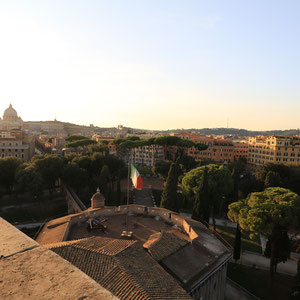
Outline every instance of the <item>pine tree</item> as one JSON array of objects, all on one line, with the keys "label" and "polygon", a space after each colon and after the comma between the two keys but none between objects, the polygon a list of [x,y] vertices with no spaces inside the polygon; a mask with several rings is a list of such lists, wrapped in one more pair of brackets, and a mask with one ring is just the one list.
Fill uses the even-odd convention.
[{"label": "pine tree", "polygon": [[170,167],[164,190],[162,194],[161,203],[160,207],[171,209],[177,209],[177,189],[179,172],[179,168],[177,163],[172,163]]},{"label": "pine tree", "polygon": [[197,194],[196,193],[195,200],[193,210],[193,217],[197,219],[198,218],[203,220],[208,223],[209,222],[210,212],[210,202],[209,195],[208,176],[208,172],[207,168],[205,168],[202,176]]},{"label": "pine tree", "polygon": [[107,165],[104,165],[101,170],[100,177],[100,189],[102,194],[105,198],[106,199],[106,203],[109,204],[110,202],[109,196],[110,198],[109,191],[110,193],[109,189],[110,173],[109,169]]},{"label": "pine tree", "polygon": [[266,176],[264,184],[266,188],[269,187],[273,187],[280,186],[280,182],[281,180],[280,176],[277,172],[269,171]]},{"label": "pine tree", "polygon": [[285,262],[289,257],[290,259],[290,252],[291,250],[290,245],[290,241],[287,232],[287,230],[283,230],[282,228],[277,227],[273,229],[272,234],[268,238],[265,251],[264,254],[267,258],[270,258],[270,263],[271,275],[277,271],[277,264],[281,262]]},{"label": "pine tree", "polygon": [[121,202],[121,196],[122,198],[121,191],[121,182],[120,184],[121,179],[121,175],[120,172],[121,174],[120,170],[118,171],[117,180],[117,205],[123,204]]},{"label": "pine tree", "polygon": [[232,172],[233,186],[233,202],[234,202],[238,201],[238,188],[240,177],[238,173],[236,168],[234,167]]},{"label": "pine tree", "polygon": [[233,257],[235,261],[235,262],[240,259],[241,245],[241,233],[238,222],[237,225],[235,238],[234,245],[234,250]]}]

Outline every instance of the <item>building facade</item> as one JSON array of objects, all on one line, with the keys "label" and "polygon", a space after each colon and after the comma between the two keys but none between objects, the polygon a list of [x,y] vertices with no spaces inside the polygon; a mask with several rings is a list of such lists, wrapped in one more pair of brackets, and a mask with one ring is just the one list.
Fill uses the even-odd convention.
[{"label": "building facade", "polygon": [[10,157],[14,157],[19,158],[23,161],[28,161],[32,158],[35,153],[35,140],[33,136],[25,135],[23,131],[19,130],[13,130],[9,131],[0,131],[0,158]]},{"label": "building facade", "polygon": [[248,163],[250,166],[263,165],[267,163],[278,163],[295,165],[300,164],[300,137],[272,136],[259,136],[249,138]]},{"label": "building facade", "polygon": [[174,135],[184,139],[190,140],[196,143],[202,143],[208,146],[207,150],[201,151],[193,147],[185,150],[187,155],[191,156],[197,161],[206,160],[221,163],[229,163],[237,160],[242,157],[247,159],[248,153],[248,144],[244,142],[236,141],[229,139],[222,138],[218,138],[211,136],[202,135],[197,133],[185,132],[181,132]]},{"label": "building facade", "polygon": [[154,166],[156,162],[164,159],[164,147],[159,145],[151,145],[147,146],[143,146],[137,147],[132,150],[132,155],[133,163],[137,165],[148,167],[150,167]]}]

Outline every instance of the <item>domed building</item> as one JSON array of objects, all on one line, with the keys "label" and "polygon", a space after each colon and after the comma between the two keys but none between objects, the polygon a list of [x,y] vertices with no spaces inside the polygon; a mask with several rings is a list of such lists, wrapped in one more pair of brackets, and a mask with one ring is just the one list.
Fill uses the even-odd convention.
[{"label": "domed building", "polygon": [[3,117],[2,121],[0,117],[0,130],[10,130],[17,129],[22,130],[23,128],[23,120],[18,115],[16,111],[12,106],[12,104],[10,104],[8,108],[4,111]]}]

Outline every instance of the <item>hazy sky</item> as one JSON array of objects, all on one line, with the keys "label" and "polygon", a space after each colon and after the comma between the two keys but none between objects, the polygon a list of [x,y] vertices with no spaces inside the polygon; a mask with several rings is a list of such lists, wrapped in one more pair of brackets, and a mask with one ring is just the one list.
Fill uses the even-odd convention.
[{"label": "hazy sky", "polygon": [[249,1],[211,0],[135,0],[85,0],[79,1],[47,0],[28,1],[0,0],[0,115],[11,102],[23,120],[54,120],[55,114],[58,120],[84,124],[92,124],[104,127],[122,125],[149,129],[226,127],[228,118],[230,127],[258,130],[300,128],[300,0],[253,0]]}]

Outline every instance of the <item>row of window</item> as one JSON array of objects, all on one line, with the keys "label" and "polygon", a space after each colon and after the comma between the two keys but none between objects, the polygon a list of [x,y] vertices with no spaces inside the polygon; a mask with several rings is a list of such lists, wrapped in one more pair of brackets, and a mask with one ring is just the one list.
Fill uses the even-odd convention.
[{"label": "row of window", "polygon": [[[290,156],[289,153],[285,152],[284,151],[283,156],[287,157],[289,156],[294,157],[296,156],[295,153],[290,153]],[[259,151],[259,153],[259,154],[274,155],[274,153],[272,152],[267,151],[266,154],[263,150],[263,152]],[[281,156],[282,154],[281,152],[277,152],[276,155],[277,156]],[[300,157],[300,153],[299,152],[297,156]],[[258,153],[256,150],[254,153],[257,153]],[[254,155],[253,153],[252,156],[253,158],[254,156]],[[255,155],[256,158],[258,156],[256,155]],[[251,154],[248,155],[251,156]]]},{"label": "row of window", "polygon": [[20,144],[18,143],[10,143],[12,142],[7,143],[3,142],[2,145],[3,146],[15,146],[13,145],[17,146]]},{"label": "row of window", "polygon": [[273,152],[265,151],[261,151],[260,149],[260,151],[252,149],[253,150],[249,149],[249,152],[256,153],[265,154],[270,155],[268,154],[272,155],[275,153]]},{"label": "row of window", "polygon": [[[281,156],[282,153],[281,152],[277,152],[276,154],[277,156]],[[283,156],[289,156],[289,153],[285,152],[284,154],[283,152]],[[292,157],[295,157],[295,153],[290,153],[291,158]],[[300,157],[300,153],[299,152],[297,156]]]},{"label": "row of window", "polygon": [[291,162],[296,162],[294,161],[300,162],[300,158],[296,159],[292,158],[288,159],[289,158],[284,158],[281,160],[281,158],[276,158],[276,161],[280,161],[286,162],[290,161]]},{"label": "row of window", "polygon": [[[291,148],[291,151],[294,152],[295,150],[295,148]],[[281,150],[281,147],[277,147],[277,150]],[[288,147],[285,147],[285,151],[288,151]],[[299,147],[298,150],[300,151]]]},{"label": "row of window", "polygon": [[[12,152],[12,149],[2,149],[2,152],[5,152],[5,150],[8,150],[8,152]],[[20,150],[20,149],[15,149],[15,152],[19,152],[17,151]],[[21,149],[22,150],[20,151],[24,152],[24,149]]]},{"label": "row of window", "polygon": [[[290,158],[286,158],[280,159],[282,158],[276,158],[276,161],[279,162],[300,162],[300,158],[296,159],[292,158],[288,159]],[[251,162],[254,163],[260,163],[264,164],[264,161],[261,161],[259,158],[261,158],[262,157],[258,157],[258,160],[257,158],[251,158]],[[266,160],[273,160],[272,156],[271,158],[269,158],[267,157]],[[262,159],[265,159],[263,156]]]},{"label": "row of window", "polygon": [[[251,145],[250,143],[249,148],[253,147],[251,148],[262,149],[269,149],[271,148],[267,146],[257,145]],[[287,152],[288,148],[289,148],[291,147],[286,147],[290,145],[286,144],[285,143],[284,147]],[[281,146],[276,146],[276,148],[278,148],[279,151],[281,148]],[[295,151],[295,149],[293,146],[292,151]],[[281,144],[280,142],[279,144]]]},{"label": "row of window", "polygon": [[14,157],[12,156],[19,158],[17,157],[22,158],[24,158],[24,154],[23,153],[19,155],[17,153],[15,154],[8,153],[7,155],[4,153],[2,153],[1,156],[2,158],[7,157]]}]

